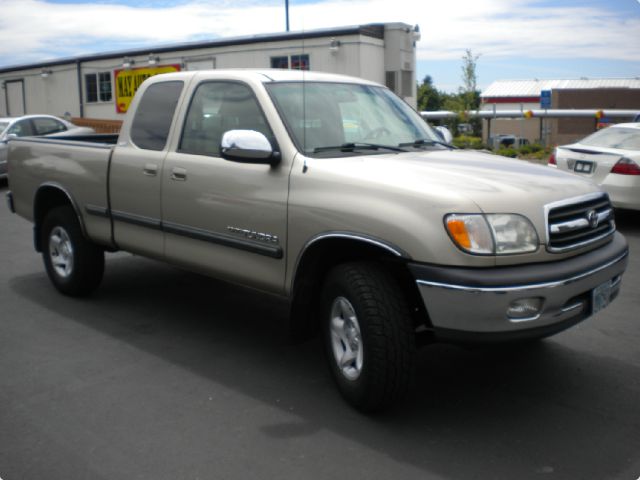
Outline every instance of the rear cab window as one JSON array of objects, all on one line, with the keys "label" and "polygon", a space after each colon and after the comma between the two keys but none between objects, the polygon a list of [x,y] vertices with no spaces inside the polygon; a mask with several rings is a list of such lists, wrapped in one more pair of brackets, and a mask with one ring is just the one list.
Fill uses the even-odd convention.
[{"label": "rear cab window", "polygon": [[136,110],[132,125],[130,137],[132,142],[141,149],[160,151],[164,149],[167,143],[169,132],[184,85],[183,81],[168,81],[153,84],[146,89]]}]

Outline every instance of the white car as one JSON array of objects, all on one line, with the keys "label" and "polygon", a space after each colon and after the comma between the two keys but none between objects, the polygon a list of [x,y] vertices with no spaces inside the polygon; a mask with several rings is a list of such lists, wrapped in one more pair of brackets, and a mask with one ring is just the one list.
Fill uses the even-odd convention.
[{"label": "white car", "polygon": [[612,126],[594,133],[576,143],[555,148],[549,159],[549,166],[570,171],[590,179],[608,193],[614,206],[627,209],[640,210],[640,123],[624,123]]},{"label": "white car", "polygon": [[51,115],[28,115],[19,117],[8,117],[0,118],[0,179],[7,177],[7,143],[9,139],[13,137],[36,136],[47,136],[84,135],[96,133],[94,130],[88,127],[79,127],[67,121]]}]

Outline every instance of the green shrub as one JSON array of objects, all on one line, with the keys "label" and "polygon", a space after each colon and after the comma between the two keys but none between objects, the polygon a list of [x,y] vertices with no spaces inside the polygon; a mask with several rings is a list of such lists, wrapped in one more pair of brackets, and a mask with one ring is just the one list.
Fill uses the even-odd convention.
[{"label": "green shrub", "polygon": [[496,149],[495,153],[502,156],[508,157],[515,158],[518,156],[518,152],[516,149],[512,148],[501,148],[497,150]]},{"label": "green shrub", "polygon": [[527,155],[532,153],[532,150],[531,145],[523,145],[523,146],[519,148],[518,154],[521,155]]},{"label": "green shrub", "polygon": [[543,150],[543,146],[537,143],[534,143],[529,145],[532,154]]},{"label": "green shrub", "polygon": [[469,136],[465,135],[461,135],[454,138],[452,142],[454,146],[464,149],[475,149],[477,150],[486,148],[482,141],[482,137]]}]

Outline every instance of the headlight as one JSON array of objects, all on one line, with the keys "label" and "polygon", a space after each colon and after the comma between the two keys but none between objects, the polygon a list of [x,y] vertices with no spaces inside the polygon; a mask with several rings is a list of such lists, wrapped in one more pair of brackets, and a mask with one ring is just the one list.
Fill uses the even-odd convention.
[{"label": "headlight", "polygon": [[539,243],[537,234],[531,222],[524,216],[513,214],[450,214],[445,217],[445,225],[448,233],[456,245],[463,250],[469,253],[484,255],[502,255],[528,253],[536,251]]}]

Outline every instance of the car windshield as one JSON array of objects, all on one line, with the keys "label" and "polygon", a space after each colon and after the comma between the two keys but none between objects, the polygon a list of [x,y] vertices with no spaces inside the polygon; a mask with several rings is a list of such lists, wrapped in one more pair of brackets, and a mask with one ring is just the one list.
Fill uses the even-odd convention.
[{"label": "car windshield", "polygon": [[312,156],[356,155],[407,151],[407,147],[423,148],[440,144],[442,140],[416,112],[386,88],[360,84],[316,82],[274,82],[266,86],[300,152]]},{"label": "car windshield", "polygon": [[4,130],[9,126],[9,122],[0,121],[0,134],[4,133]]},{"label": "car windshield", "polygon": [[640,129],[636,128],[616,127],[610,127],[596,132],[579,142],[584,145],[631,150],[640,150]]}]

